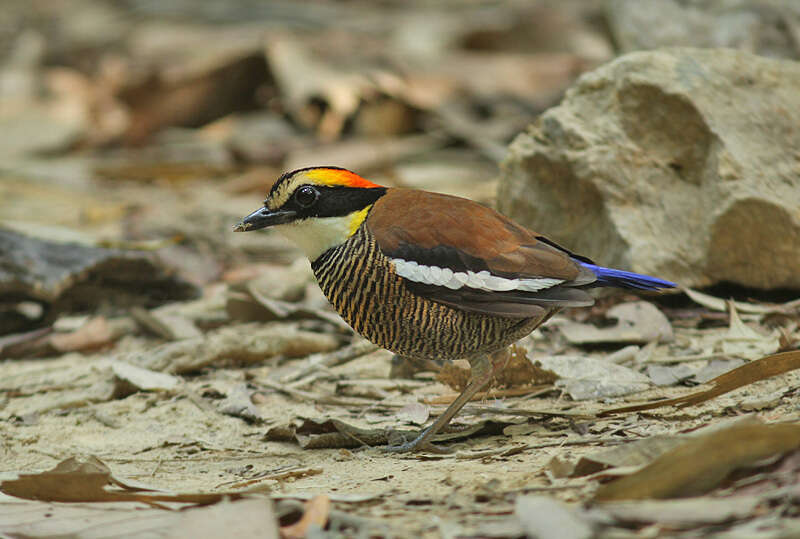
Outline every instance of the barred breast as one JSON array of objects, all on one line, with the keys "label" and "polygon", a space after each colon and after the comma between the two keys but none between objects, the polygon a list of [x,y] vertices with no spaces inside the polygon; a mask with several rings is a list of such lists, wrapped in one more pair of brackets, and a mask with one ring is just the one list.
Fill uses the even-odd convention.
[{"label": "barred breast", "polygon": [[540,318],[515,319],[463,311],[418,296],[407,289],[404,280],[395,273],[392,263],[383,255],[367,227],[363,224],[347,241],[325,252],[311,264],[323,293],[342,317],[355,331],[376,344],[398,354],[414,358],[457,359],[500,350],[531,332],[539,324]]}]

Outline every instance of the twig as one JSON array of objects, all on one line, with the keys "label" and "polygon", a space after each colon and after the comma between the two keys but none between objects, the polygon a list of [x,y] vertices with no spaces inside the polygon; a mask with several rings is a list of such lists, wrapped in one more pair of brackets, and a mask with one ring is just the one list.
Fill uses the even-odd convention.
[{"label": "twig", "polygon": [[329,368],[340,365],[369,353],[378,349],[377,346],[365,340],[360,340],[333,352],[314,354],[305,359],[302,365],[298,366],[296,370],[281,377],[280,382],[283,384],[296,381],[309,375],[321,368]]},{"label": "twig", "polygon": [[[529,387],[492,390],[478,393],[470,401],[475,401],[498,398],[525,396],[532,394],[540,395],[551,391],[554,389],[552,385],[549,384],[545,385],[540,385]],[[452,396],[442,396],[424,400],[424,404],[437,404],[448,405],[457,398],[457,394]]]},{"label": "twig", "polygon": [[505,415],[527,417],[535,417],[546,416],[565,417],[573,419],[596,419],[596,414],[590,413],[572,412],[568,411],[538,410],[524,410],[509,408],[505,409],[488,406],[470,406],[467,410],[477,413],[482,413],[498,415]]},{"label": "twig", "polygon": [[288,387],[280,383],[265,379],[259,379],[253,383],[259,384],[302,400],[323,404],[346,406],[362,406],[366,404],[371,404],[373,401],[369,399],[347,398],[342,398],[329,395],[319,395]]}]

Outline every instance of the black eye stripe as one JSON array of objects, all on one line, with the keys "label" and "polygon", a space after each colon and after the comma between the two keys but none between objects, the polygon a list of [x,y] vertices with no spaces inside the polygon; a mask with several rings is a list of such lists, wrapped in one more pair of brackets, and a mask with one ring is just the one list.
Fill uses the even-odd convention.
[{"label": "black eye stripe", "polygon": [[[351,214],[368,206],[385,194],[386,188],[356,188],[340,186],[315,186],[306,184],[298,187],[281,209],[295,211],[299,219],[314,217],[337,217]],[[308,188],[314,191],[316,198],[310,205],[306,206],[303,201],[297,197],[303,188]]]}]

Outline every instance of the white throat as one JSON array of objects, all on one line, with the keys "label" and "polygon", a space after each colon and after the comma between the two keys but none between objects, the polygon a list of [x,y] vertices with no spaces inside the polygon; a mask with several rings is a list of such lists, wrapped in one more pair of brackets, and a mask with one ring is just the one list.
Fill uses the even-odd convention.
[{"label": "white throat", "polygon": [[288,239],[296,244],[312,262],[327,250],[346,241],[351,234],[351,228],[353,221],[352,214],[338,217],[312,218],[300,220],[289,224],[274,227]]}]

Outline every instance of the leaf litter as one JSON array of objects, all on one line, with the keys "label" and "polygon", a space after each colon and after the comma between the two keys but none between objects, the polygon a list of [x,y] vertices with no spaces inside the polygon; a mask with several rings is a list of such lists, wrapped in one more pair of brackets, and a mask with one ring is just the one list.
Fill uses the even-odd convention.
[{"label": "leaf litter", "polygon": [[[3,37],[26,65],[0,65],[3,81],[24,71],[27,89],[13,98],[18,121],[34,127],[32,137],[0,137],[4,165],[0,178],[2,237],[14,242],[10,257],[29,251],[40,261],[64,252],[68,263],[19,265],[0,298],[0,476],[17,493],[107,500],[55,503],[0,496],[0,534],[36,536],[158,533],[167,536],[238,533],[245,537],[337,533],[350,536],[548,536],[559,537],[704,534],[791,536],[798,474],[795,436],[800,302],[784,296],[772,303],[728,300],[685,289],[688,300],[601,299],[593,309],[566,313],[529,337],[493,386],[476,397],[438,441],[456,450],[450,455],[387,455],[372,447],[407,439],[448,404],[468,374],[464,368],[433,363],[410,369],[351,333],[326,305],[297,250],[272,234],[229,235],[230,225],[247,212],[268,181],[284,169],[327,161],[356,169],[384,184],[439,190],[492,203],[496,165],[509,141],[586,69],[613,56],[613,47],[598,23],[599,12],[585,4],[481,6],[410,6],[387,21],[379,7],[224,4],[222,16],[193,5],[193,17],[224,17],[225,25],[150,17],[160,5],[136,3],[136,17],[114,3],[88,2],[71,11],[50,3],[31,18],[19,2],[6,11],[26,32]],[[693,495],[689,498],[595,502],[618,482],[612,497]],[[97,455],[93,468],[53,469],[77,455]],[[760,424],[727,424],[744,411],[753,411]],[[174,491],[196,493],[200,498],[153,501]],[[700,452],[722,455],[718,459],[685,457]],[[214,505],[172,511],[200,500]],[[230,502],[238,490],[259,492]],[[59,35],[65,20],[81,19]]]}]

